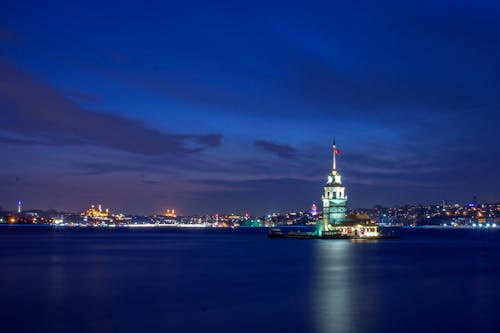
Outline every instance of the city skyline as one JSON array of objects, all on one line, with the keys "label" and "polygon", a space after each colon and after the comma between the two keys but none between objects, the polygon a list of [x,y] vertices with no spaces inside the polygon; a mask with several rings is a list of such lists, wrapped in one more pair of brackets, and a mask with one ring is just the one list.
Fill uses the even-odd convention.
[{"label": "city skyline", "polygon": [[497,133],[500,102],[500,21],[500,5],[485,1],[463,4],[450,1],[422,1],[417,6],[395,1],[347,3],[255,2],[248,4],[162,3],[113,5],[90,1],[83,4],[56,2],[44,4],[3,1],[0,8],[0,147],[2,154],[0,207],[14,210],[20,198],[27,208],[77,211],[99,201],[118,211],[141,214],[172,207],[186,215],[223,212],[249,212],[254,215],[298,209],[318,203],[331,165],[331,145],[334,135],[341,153],[338,165],[346,185],[350,208],[438,202],[442,201],[466,203],[476,194],[481,202],[500,202],[500,180],[495,167],[500,161],[500,138]]},{"label": "city skyline", "polygon": [[[311,213],[314,209],[319,214],[323,214],[322,210],[317,210],[317,201],[312,201],[310,207],[297,207],[287,210],[285,209],[273,211],[268,211],[264,213],[251,213],[247,210],[235,211],[237,210],[219,210],[215,209],[210,212],[191,212],[189,215],[179,211],[175,208],[167,208],[163,207],[156,211],[139,213],[116,209],[112,210],[108,207],[101,210],[111,214],[122,214],[139,216],[141,215],[146,216],[163,215],[168,216],[175,213],[176,216],[214,216],[231,215],[252,216],[256,217],[261,216],[280,214],[299,213],[310,213],[314,216],[317,215]],[[416,203],[403,203],[391,205],[387,205],[375,204],[369,207],[347,207],[347,211],[353,213],[359,211],[378,209],[396,209],[408,207],[465,207],[500,206],[500,202],[479,202],[475,194],[468,202],[451,202],[444,200],[440,202]],[[96,208],[100,211],[103,204],[99,203],[91,202],[87,206],[83,205],[75,210],[49,208],[31,207],[25,208],[23,200],[18,200],[16,207],[0,206],[0,212],[18,215],[35,212],[51,212],[54,214],[81,214],[89,208],[92,209]]]}]

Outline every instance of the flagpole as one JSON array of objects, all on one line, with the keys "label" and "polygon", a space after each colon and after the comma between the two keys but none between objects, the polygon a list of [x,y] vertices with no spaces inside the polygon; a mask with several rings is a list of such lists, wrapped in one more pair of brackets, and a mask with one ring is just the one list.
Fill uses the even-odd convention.
[{"label": "flagpole", "polygon": [[333,148],[333,170],[336,170],[336,146],[335,139],[334,137]]}]

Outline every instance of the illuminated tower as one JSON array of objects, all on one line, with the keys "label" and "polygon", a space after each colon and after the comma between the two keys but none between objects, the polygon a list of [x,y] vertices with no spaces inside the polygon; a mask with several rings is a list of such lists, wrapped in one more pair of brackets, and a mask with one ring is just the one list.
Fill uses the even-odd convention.
[{"label": "illuminated tower", "polygon": [[316,227],[316,232],[320,237],[323,231],[327,231],[331,229],[330,226],[344,222],[346,215],[346,207],[347,197],[345,193],[345,187],[342,185],[341,176],[336,167],[336,156],[340,154],[340,152],[336,147],[335,141],[334,139],[333,148],[333,167],[331,172],[328,176],[328,180],[324,187],[324,193],[322,197],[323,207],[323,220],[318,220]]},{"label": "illuminated tower", "polygon": [[317,207],[315,203],[313,203],[311,209],[310,213],[313,217],[317,215]]},{"label": "illuminated tower", "polygon": [[20,199],[18,202],[18,206],[17,211],[19,214],[22,213],[22,202]]}]

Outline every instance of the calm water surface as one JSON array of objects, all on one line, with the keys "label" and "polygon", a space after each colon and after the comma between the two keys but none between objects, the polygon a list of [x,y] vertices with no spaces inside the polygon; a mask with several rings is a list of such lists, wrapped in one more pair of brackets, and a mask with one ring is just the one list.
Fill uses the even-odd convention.
[{"label": "calm water surface", "polygon": [[42,228],[22,228],[0,227],[0,317],[1,332],[305,332],[500,332],[500,231],[452,230],[400,230],[401,239],[363,242],[340,240],[306,240],[268,239],[264,230],[235,231],[113,230],[54,230]]}]

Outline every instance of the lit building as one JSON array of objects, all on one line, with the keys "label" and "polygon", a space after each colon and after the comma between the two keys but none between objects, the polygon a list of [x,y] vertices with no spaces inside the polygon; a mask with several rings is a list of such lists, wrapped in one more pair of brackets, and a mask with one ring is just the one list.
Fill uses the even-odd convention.
[{"label": "lit building", "polygon": [[22,213],[22,202],[20,199],[18,202],[17,212],[20,214]]},{"label": "lit building", "polygon": [[323,219],[318,219],[316,226],[316,233],[319,237],[326,231],[331,231],[333,230],[332,226],[342,223],[345,219],[346,215],[346,208],[347,198],[345,188],[342,184],[341,176],[336,167],[336,156],[340,154],[340,151],[338,150],[334,140],[333,149],[333,167],[331,172],[328,176],[327,182],[324,188],[324,192],[322,197],[323,209]]},{"label": "lit building", "polygon": [[317,207],[315,203],[313,203],[310,211],[311,216],[315,217],[318,213],[317,211]]},{"label": "lit building", "polygon": [[173,218],[174,220],[177,216],[174,209],[167,209],[165,214],[163,215],[166,217]]},{"label": "lit building", "polygon": [[97,209],[96,210],[94,205],[91,205],[91,208],[80,214],[83,216],[87,216],[93,218],[105,218],[109,217],[109,209],[106,208],[103,212],[102,205],[99,204]]},{"label": "lit building", "polygon": [[317,220],[315,235],[321,237],[336,237],[341,236],[357,238],[361,238],[380,237],[378,226],[373,223],[371,223],[367,217],[355,216],[346,217],[346,205],[347,201],[346,190],[342,183],[341,176],[337,169],[336,162],[336,156],[340,154],[334,140],[333,147],[333,167],[331,172],[328,176],[327,182],[324,188],[324,192],[322,197],[323,207],[323,218]]}]

